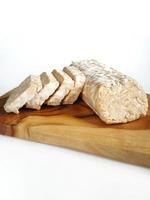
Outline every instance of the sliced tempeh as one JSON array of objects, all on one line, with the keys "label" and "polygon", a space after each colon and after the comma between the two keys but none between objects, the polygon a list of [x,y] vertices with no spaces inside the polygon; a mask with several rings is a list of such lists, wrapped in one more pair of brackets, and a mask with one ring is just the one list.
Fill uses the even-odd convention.
[{"label": "sliced tempeh", "polygon": [[27,102],[33,98],[37,92],[41,90],[42,86],[40,78],[40,76],[37,76],[31,75],[25,79],[16,89],[12,91],[9,97],[4,106],[5,111],[8,112],[13,112],[17,114],[19,113],[19,109],[24,106]]},{"label": "sliced tempeh", "polygon": [[71,63],[83,72],[86,76],[86,80],[82,95],[83,100],[88,104],[103,121],[109,124],[120,123],[124,123],[135,120],[141,117],[146,115],[148,108],[148,102],[147,97],[142,87],[138,83],[138,82],[130,77],[123,74],[119,72],[112,68],[110,68],[105,65],[98,62],[94,60],[82,60],[84,61]]},{"label": "sliced tempeh", "polygon": [[85,79],[85,76],[80,70],[73,66],[67,66],[69,67],[64,67],[64,69],[63,69],[65,73],[67,73],[74,81],[74,86],[66,97],[64,98],[63,103],[64,104],[72,104],[77,100],[79,96],[82,91],[85,81],[86,77]]},{"label": "sliced tempeh", "polygon": [[52,73],[59,82],[60,86],[59,87],[53,95],[48,99],[46,103],[48,104],[46,105],[52,105],[52,106],[56,105],[60,105],[62,101],[65,97],[70,91],[73,87],[74,85],[74,81],[64,72],[63,71],[54,69],[52,72]]},{"label": "sliced tempeh", "polygon": [[40,76],[42,84],[42,88],[31,100],[27,102],[26,107],[29,108],[35,109],[39,110],[44,102],[52,95],[59,86],[59,83],[53,75],[54,74],[50,73],[43,72]]}]

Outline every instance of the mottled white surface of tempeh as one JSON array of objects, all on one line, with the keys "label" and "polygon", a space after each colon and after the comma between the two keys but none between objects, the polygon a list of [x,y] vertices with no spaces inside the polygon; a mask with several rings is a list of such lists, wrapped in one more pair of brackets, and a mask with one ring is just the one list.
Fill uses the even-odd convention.
[{"label": "mottled white surface of tempeh", "polygon": [[53,75],[52,73],[43,72],[40,76],[42,84],[42,89],[29,101],[28,102],[26,105],[27,108],[30,108],[40,110],[40,109],[42,105],[55,91],[59,86],[59,83]]},{"label": "mottled white surface of tempeh", "polygon": [[83,100],[87,103],[104,122],[108,124],[124,123],[138,119],[141,117],[146,115],[148,108],[148,103],[147,96],[144,91],[142,87],[138,83],[138,82],[130,77],[123,74],[119,72],[112,68],[110,68],[105,65],[100,63],[95,60],[84,60],[79,62],[73,62],[72,65],[75,66],[83,72],[86,76],[86,80],[82,95]]},{"label": "mottled white surface of tempeh", "polygon": [[54,69],[52,72],[52,73],[59,83],[60,85],[54,94],[46,101],[47,105],[56,106],[54,105],[59,105],[63,102],[62,101],[65,97],[70,91],[74,86],[74,81],[64,72],[58,69]]},{"label": "mottled white surface of tempeh", "polygon": [[33,98],[37,92],[41,90],[42,86],[40,78],[40,76],[37,76],[31,75],[25,79],[16,89],[12,91],[9,97],[4,106],[5,111],[8,112],[13,112],[17,114],[19,113],[19,109],[24,106],[27,102]]},{"label": "mottled white surface of tempeh", "polygon": [[85,76],[80,70],[73,66],[67,66],[69,67],[64,67],[63,71],[71,77],[74,81],[74,86],[65,98],[64,97],[63,104],[72,104],[77,100],[79,96],[82,91],[85,81],[86,77]]}]

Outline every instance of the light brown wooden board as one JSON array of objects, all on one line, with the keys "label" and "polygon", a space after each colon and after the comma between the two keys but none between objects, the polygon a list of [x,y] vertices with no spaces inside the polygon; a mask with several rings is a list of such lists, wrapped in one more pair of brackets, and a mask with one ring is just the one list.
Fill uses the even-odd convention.
[{"label": "light brown wooden board", "polygon": [[[93,112],[82,100],[78,100],[75,104],[71,105],[51,107],[43,106],[40,111],[36,111],[24,108],[20,110],[20,114],[17,115],[12,113],[8,114],[3,110],[3,105],[6,100],[6,96],[0,99],[0,131],[2,134],[16,137],[33,141],[65,147],[98,155],[117,160],[129,163],[143,166],[150,167],[150,107],[146,117],[140,119],[126,124],[107,125],[98,118]],[[150,104],[150,95],[148,95],[149,101],[149,106]]]}]

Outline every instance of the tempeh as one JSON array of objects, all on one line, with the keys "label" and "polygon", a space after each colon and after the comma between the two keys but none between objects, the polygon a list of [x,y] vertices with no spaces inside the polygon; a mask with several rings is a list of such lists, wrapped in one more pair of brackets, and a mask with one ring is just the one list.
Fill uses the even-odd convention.
[{"label": "tempeh", "polygon": [[40,78],[40,76],[37,76],[31,75],[25,79],[20,85],[11,92],[9,97],[4,106],[5,111],[8,112],[13,112],[17,114],[19,113],[19,109],[22,107],[30,100],[35,96],[35,94],[41,90],[42,86]]},{"label": "tempeh", "polygon": [[63,104],[72,104],[77,100],[79,96],[82,91],[85,81],[85,79],[86,79],[84,74],[79,70],[76,67],[72,66],[67,66],[69,67],[64,67],[64,69],[63,69],[65,73],[67,73],[74,81],[74,86],[69,93],[65,98],[63,101]]},{"label": "tempeh", "polygon": [[54,69],[52,72],[52,73],[59,83],[60,85],[59,87],[53,95],[46,101],[47,105],[56,106],[54,105],[59,105],[63,102],[62,101],[65,97],[70,91],[73,87],[74,85],[74,81],[64,72],[63,71]]},{"label": "tempeh", "polygon": [[52,73],[49,73],[43,72],[40,76],[42,84],[42,89],[29,101],[28,102],[26,105],[27,108],[30,108],[39,110],[44,102],[52,95],[59,86],[59,83],[55,78]]},{"label": "tempeh", "polygon": [[82,95],[83,100],[89,105],[102,120],[108,124],[124,123],[138,119],[141,117],[146,115],[148,108],[148,103],[147,96],[144,91],[142,87],[139,85],[137,81],[130,77],[123,74],[112,68],[110,68],[105,65],[98,62],[94,60],[84,60],[80,62],[73,62],[72,65],[76,67],[84,73],[86,77],[86,80]]}]

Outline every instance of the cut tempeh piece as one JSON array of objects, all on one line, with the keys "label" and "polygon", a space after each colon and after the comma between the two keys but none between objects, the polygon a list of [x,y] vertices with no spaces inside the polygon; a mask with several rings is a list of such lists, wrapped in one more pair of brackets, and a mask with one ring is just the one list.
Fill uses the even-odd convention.
[{"label": "cut tempeh piece", "polygon": [[63,71],[69,75],[74,81],[74,86],[65,98],[64,97],[63,104],[72,104],[77,100],[79,96],[82,91],[85,81],[86,77],[85,79],[85,76],[80,70],[73,66],[68,66],[70,67],[64,67]]},{"label": "cut tempeh piece", "polygon": [[25,79],[17,88],[12,91],[9,97],[4,106],[5,111],[8,112],[13,112],[17,114],[19,113],[19,109],[24,106],[27,102],[33,98],[37,92],[41,90],[42,86],[40,78],[40,76],[37,76],[31,75]]},{"label": "cut tempeh piece", "polygon": [[73,87],[74,85],[74,81],[64,72],[63,71],[54,69],[52,72],[52,73],[58,81],[60,85],[59,87],[53,95],[48,99],[46,103],[48,104],[46,105],[53,105],[51,106],[60,105],[62,101],[65,97],[70,91]]},{"label": "cut tempeh piece", "polygon": [[29,108],[40,110],[40,109],[42,105],[55,91],[59,86],[59,83],[53,75],[54,74],[50,73],[43,72],[40,76],[42,84],[42,88],[31,100],[27,102],[26,107]]},{"label": "cut tempeh piece", "polygon": [[112,68],[110,68],[105,65],[98,62],[94,60],[84,60],[80,62],[73,62],[72,65],[75,66],[83,72],[86,76],[86,80],[82,95],[83,100],[89,105],[102,120],[108,124],[124,123],[135,120],[141,117],[146,115],[148,108],[148,103],[147,96],[144,91],[142,87],[138,83],[138,82],[130,77],[123,74],[119,72]]}]

